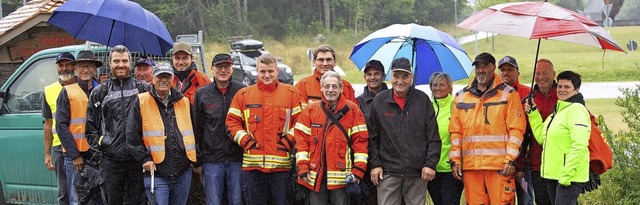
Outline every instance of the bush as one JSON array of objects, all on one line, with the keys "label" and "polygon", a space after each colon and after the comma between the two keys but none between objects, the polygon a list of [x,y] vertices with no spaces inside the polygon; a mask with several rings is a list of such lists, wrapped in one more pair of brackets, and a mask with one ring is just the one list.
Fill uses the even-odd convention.
[{"label": "bush", "polygon": [[640,167],[638,162],[640,162],[640,84],[634,89],[623,89],[624,98],[619,98],[615,104],[625,109],[622,113],[623,120],[629,127],[628,131],[625,130],[614,133],[609,129],[601,116],[598,118],[599,126],[608,141],[614,152],[614,167],[602,176],[602,185],[599,190],[582,195],[580,199],[581,204],[637,204],[640,197],[640,183],[637,182],[637,177],[640,176]]}]

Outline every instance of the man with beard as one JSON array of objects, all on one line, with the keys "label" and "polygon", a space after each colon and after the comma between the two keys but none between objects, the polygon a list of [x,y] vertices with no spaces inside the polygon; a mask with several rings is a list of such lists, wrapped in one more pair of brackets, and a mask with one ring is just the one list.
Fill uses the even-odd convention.
[{"label": "man with beard", "polygon": [[377,194],[378,204],[400,204],[402,200],[409,205],[424,205],[426,201],[427,185],[429,181],[433,180],[436,174],[435,169],[440,157],[441,147],[441,141],[435,116],[435,111],[427,94],[412,87],[414,77],[409,60],[403,57],[394,60],[391,67],[392,73],[391,79],[392,89],[383,91],[376,95],[371,106],[371,118],[369,130],[370,137],[369,144],[369,163],[372,168],[370,174],[371,180],[377,187]]},{"label": "man with beard", "polygon": [[124,46],[118,45],[111,48],[109,60],[111,71],[110,78],[93,90],[90,95],[87,113],[86,136],[91,147],[100,151],[102,157],[99,167],[102,180],[101,186],[103,193],[103,199],[106,204],[141,204],[147,201],[144,191],[143,178],[139,163],[132,158],[127,149],[126,140],[126,124],[129,119],[128,110],[137,94],[149,91],[151,86],[130,76],[130,51]]},{"label": "man with beard", "polygon": [[191,47],[189,44],[183,42],[179,42],[174,45],[173,49],[173,53],[172,60],[174,72],[174,77],[172,85],[175,88],[179,91],[183,93],[184,96],[188,98],[192,105],[194,101],[194,96],[197,90],[201,87],[211,82],[210,78],[205,74],[197,70],[196,65],[193,59]]},{"label": "man with beard", "polygon": [[56,68],[59,80],[45,87],[43,92],[42,115],[45,119],[44,126],[44,164],[47,169],[51,171],[55,171],[58,187],[58,203],[62,205],[67,205],[72,201],[77,203],[77,198],[73,192],[68,190],[73,187],[73,184],[68,183],[65,170],[64,159],[62,153],[62,146],[55,128],[55,114],[57,110],[57,99],[63,87],[77,82],[74,76],[74,71],[70,62],[75,60],[74,56],[68,52],[61,52],[56,59]]},{"label": "man with beard", "polygon": [[136,79],[149,83],[152,83],[153,77],[152,73],[153,69],[153,66],[155,66],[155,62],[153,61],[151,57],[147,56],[145,57],[141,57],[137,59],[135,65],[134,70],[135,70],[134,74]]},{"label": "man with beard", "polygon": [[[97,172],[97,162],[93,157],[93,152],[89,149],[89,145],[85,136],[85,123],[88,100],[88,96],[93,89],[98,86],[98,81],[93,78],[97,68],[102,66],[102,62],[97,60],[92,52],[88,50],[84,50],[78,53],[77,60],[70,62],[75,68],[78,78],[76,83],[65,86],[62,90],[57,100],[56,125],[56,129],[63,147],[63,153],[65,160],[65,168],[72,172],[67,172],[67,177],[73,186],[78,198],[78,203],[83,204],[101,204],[100,190],[97,182],[92,185],[89,183],[79,183],[88,180],[96,180],[97,177],[89,179],[85,178],[81,179],[81,174],[88,177],[88,168],[93,173]],[[92,167],[85,168],[85,164]]]},{"label": "man with beard", "polygon": [[466,199],[468,204],[512,204],[515,197],[515,160],[518,155],[526,127],[526,121],[524,117],[523,109],[516,91],[511,87],[503,83],[495,71],[495,59],[490,53],[482,53],[476,56],[474,63],[476,77],[469,85],[457,93],[454,100],[449,128],[451,144],[450,159],[452,166],[452,173],[456,179],[463,181]]},{"label": "man with beard", "polygon": [[[313,60],[315,67],[313,74],[304,78],[297,82],[295,86],[299,91],[306,103],[309,103],[313,101],[318,101],[322,99],[322,95],[320,83],[320,79],[323,74],[328,71],[332,71],[336,65],[337,61],[335,51],[331,46],[326,45],[322,45],[313,51]],[[344,87],[342,92],[346,99],[356,103],[355,92],[351,84],[347,81],[343,79],[342,83]]]}]

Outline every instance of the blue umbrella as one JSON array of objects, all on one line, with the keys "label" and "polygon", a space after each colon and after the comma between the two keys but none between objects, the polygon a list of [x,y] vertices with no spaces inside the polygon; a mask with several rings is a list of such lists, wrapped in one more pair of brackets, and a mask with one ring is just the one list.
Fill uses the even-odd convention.
[{"label": "blue umbrella", "polygon": [[429,77],[433,72],[442,71],[450,75],[453,81],[468,78],[473,68],[471,59],[455,39],[448,34],[429,26],[423,26],[415,24],[395,24],[374,32],[355,45],[350,57],[356,66],[362,70],[368,61],[374,59],[381,61],[385,68],[388,79],[392,61],[397,58],[403,57],[411,59],[415,78],[414,83],[417,85],[429,83]]},{"label": "blue umbrella", "polygon": [[61,6],[54,10],[53,14],[47,22],[66,31],[76,38],[95,42],[110,46],[123,45],[134,51],[158,55],[162,55],[172,48],[173,41],[169,33],[163,23],[157,16],[143,8],[137,3],[126,0],[69,0]]}]

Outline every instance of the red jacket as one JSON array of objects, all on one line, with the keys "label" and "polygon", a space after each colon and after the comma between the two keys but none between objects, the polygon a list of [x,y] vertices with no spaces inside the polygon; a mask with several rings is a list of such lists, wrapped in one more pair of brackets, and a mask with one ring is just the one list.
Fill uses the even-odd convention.
[{"label": "red jacket", "polygon": [[[322,100],[321,86],[320,81],[322,75],[318,73],[318,69],[315,69],[312,75],[304,78],[297,82],[295,85],[305,101],[305,103],[309,103],[314,100]],[[343,86],[343,90],[342,94],[346,99],[357,103],[356,97],[355,96],[355,92],[351,84],[347,80],[342,80]]]},{"label": "red jacket", "polygon": [[[352,173],[362,179],[367,165],[368,153],[368,133],[364,116],[358,107],[354,102],[348,101],[341,96],[333,114],[340,114],[342,109],[348,106],[348,110],[339,121],[340,123],[348,133],[352,144],[350,148],[346,137],[343,133],[337,126],[333,125],[324,112],[319,101],[312,102],[309,106],[303,110],[295,126],[296,152],[296,164],[298,168],[298,175],[308,174],[311,181],[307,181],[302,179],[297,179],[299,183],[314,191],[318,192],[326,169],[327,177],[327,189],[331,190],[343,188],[347,185],[345,179],[348,174]],[[323,97],[322,101],[325,106],[328,106],[326,101]],[[353,151],[353,163],[351,160],[351,154]]]},{"label": "red jacket", "polygon": [[[547,96],[543,95],[539,90],[537,85],[534,86],[534,101],[541,116],[543,121],[554,111],[553,109],[556,104],[558,99],[556,92],[555,83],[549,91]],[[529,144],[529,153],[528,157],[532,171],[540,171],[541,160],[542,150],[542,146],[536,140],[532,138]],[[524,166],[524,157],[518,163],[518,170],[522,170]]]},{"label": "red jacket", "polygon": [[[294,87],[287,84],[276,82],[270,85],[264,85],[260,80],[258,84],[243,88],[237,92],[231,103],[226,119],[226,123],[233,139],[237,143],[244,149],[243,160],[243,170],[259,170],[266,173],[284,171],[289,171],[291,167],[291,163],[290,152],[294,142],[293,133],[293,127],[302,109],[303,99]],[[285,125],[287,109],[290,111],[290,117],[289,124]]]}]

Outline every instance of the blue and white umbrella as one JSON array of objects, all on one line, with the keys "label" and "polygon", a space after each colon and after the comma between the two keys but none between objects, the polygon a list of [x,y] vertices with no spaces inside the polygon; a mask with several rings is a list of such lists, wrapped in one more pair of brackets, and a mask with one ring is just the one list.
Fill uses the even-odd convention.
[{"label": "blue and white umbrella", "polygon": [[391,65],[394,59],[402,57],[410,59],[412,63],[414,74],[414,84],[418,85],[423,84],[428,84],[430,75],[435,72],[442,71],[450,75],[453,81],[468,78],[473,69],[471,60],[467,54],[454,38],[449,35],[430,26],[417,25],[418,24],[395,24],[374,32],[355,45],[350,58],[359,69],[363,70],[366,63],[370,60],[380,60],[385,67],[388,80]]}]

